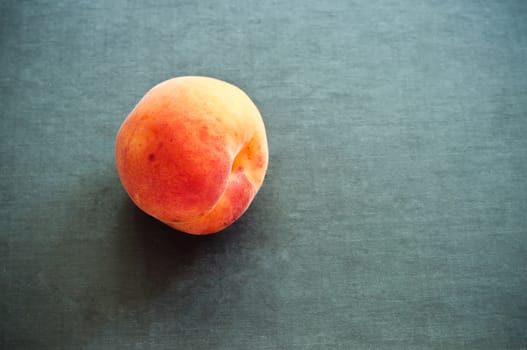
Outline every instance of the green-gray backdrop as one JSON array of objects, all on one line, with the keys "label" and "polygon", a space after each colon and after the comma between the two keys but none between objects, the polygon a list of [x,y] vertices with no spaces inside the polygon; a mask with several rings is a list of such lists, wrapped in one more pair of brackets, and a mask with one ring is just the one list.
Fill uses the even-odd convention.
[{"label": "green-gray backdrop", "polygon": [[[412,1],[89,1],[5,0],[0,2],[0,348],[10,349],[527,349],[527,2],[518,0]],[[178,75],[208,75],[232,82],[245,90],[258,105],[266,123],[270,148],[270,165],[265,184],[244,218],[217,236],[195,238],[173,231],[135,209],[120,185],[114,166],[114,137],[121,122],[148,88],[163,80]]]}]

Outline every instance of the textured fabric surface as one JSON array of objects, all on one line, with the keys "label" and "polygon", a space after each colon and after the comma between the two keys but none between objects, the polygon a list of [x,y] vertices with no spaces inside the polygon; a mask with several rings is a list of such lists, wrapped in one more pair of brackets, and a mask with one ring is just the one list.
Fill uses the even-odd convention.
[{"label": "textured fabric surface", "polygon": [[[0,313],[1,349],[527,349],[527,1],[410,1],[84,1],[0,1]],[[244,218],[219,235],[197,238],[175,232],[138,211],[127,198],[117,178],[113,156],[115,132],[124,118],[148,88],[161,81],[178,75],[208,75],[229,81],[243,88],[259,106],[269,132],[270,164],[265,184]]]}]

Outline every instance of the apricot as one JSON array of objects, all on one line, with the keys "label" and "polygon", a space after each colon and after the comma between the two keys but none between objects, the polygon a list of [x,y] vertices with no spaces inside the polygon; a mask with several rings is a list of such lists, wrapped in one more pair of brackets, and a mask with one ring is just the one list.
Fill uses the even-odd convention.
[{"label": "apricot", "polygon": [[175,229],[192,234],[207,234],[219,232],[233,223],[246,211],[263,183],[268,163],[268,148],[265,127],[258,109],[248,96],[239,88],[229,83],[209,77],[187,76],[170,79],[155,86],[143,97],[123,122],[116,136],[115,155],[118,174],[125,190],[131,199],[141,210]]}]

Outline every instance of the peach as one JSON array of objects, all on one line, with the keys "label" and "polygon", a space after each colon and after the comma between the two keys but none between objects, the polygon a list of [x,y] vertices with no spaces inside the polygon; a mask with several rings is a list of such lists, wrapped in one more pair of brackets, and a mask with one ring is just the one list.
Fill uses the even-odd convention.
[{"label": "peach", "polygon": [[264,123],[256,106],[242,90],[232,84],[209,77],[188,76],[174,78],[160,83],[147,92],[124,121],[117,133],[115,155],[118,174],[125,190],[133,202],[144,212],[178,230],[192,234],[208,234],[220,231],[232,224],[246,211],[262,185],[268,164],[268,147]]}]

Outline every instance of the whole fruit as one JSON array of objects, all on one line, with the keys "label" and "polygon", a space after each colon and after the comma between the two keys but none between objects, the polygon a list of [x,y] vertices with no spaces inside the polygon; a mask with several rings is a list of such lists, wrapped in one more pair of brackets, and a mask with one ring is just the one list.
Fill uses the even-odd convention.
[{"label": "whole fruit", "polygon": [[208,234],[217,232],[229,226],[245,212],[263,183],[268,163],[268,148],[265,127],[257,107],[243,91],[230,83],[207,77],[188,76],[174,78],[160,83],[146,93],[122,124],[117,134],[115,154],[118,173],[124,188],[134,203],[143,211],[177,230],[192,234]]}]

